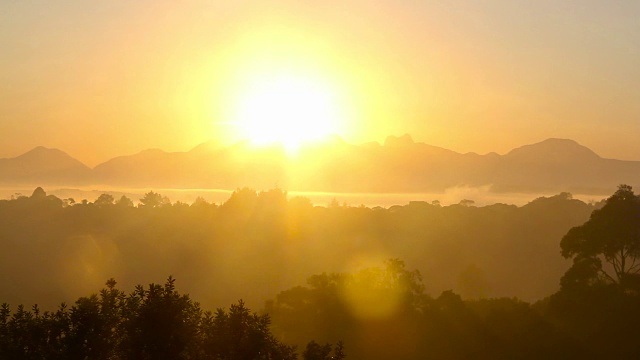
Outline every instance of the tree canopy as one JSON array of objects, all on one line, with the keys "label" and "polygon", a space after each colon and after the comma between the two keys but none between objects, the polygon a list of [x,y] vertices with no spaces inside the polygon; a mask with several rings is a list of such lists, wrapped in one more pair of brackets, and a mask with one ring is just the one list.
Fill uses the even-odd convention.
[{"label": "tree canopy", "polygon": [[[8,304],[0,306],[0,359],[195,359],[230,360],[294,360],[298,358],[296,348],[286,344],[275,338],[270,329],[270,315],[253,313],[241,300],[226,310],[219,308],[214,312],[202,310],[199,304],[185,294],[180,294],[175,287],[175,280],[170,276],[164,285],[151,284],[146,288],[139,285],[129,296],[117,289],[115,280],[110,279],[101,293],[79,298],[70,308],[63,302],[55,312],[41,312],[36,304],[30,312],[21,305],[12,313]],[[324,360],[333,347],[329,344],[321,346],[312,341],[308,345],[303,355],[304,359]],[[334,351],[335,359],[344,359],[343,343],[338,343]]]},{"label": "tree canopy", "polygon": [[620,185],[617,191],[607,199],[605,205],[600,209],[594,210],[589,220],[581,226],[573,227],[561,240],[562,255],[566,258],[573,258],[573,265],[562,279],[562,286],[583,285],[591,285],[599,283],[613,283],[628,289],[634,288],[638,291],[640,282],[640,198],[634,194],[631,186],[625,185]]}]

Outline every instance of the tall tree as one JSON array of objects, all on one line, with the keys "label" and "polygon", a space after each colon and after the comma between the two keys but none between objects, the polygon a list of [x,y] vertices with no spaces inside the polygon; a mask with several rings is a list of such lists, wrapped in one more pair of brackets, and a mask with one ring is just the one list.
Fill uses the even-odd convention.
[{"label": "tall tree", "polygon": [[103,207],[111,205],[113,205],[115,200],[113,196],[111,194],[103,193],[94,201],[95,206]]},{"label": "tall tree", "polygon": [[562,255],[566,258],[573,258],[574,265],[567,272],[562,280],[563,287],[581,284],[606,283],[613,283],[628,288],[632,287],[637,288],[640,283],[640,198],[634,194],[631,186],[625,185],[620,185],[617,191],[607,199],[605,205],[600,209],[593,211],[590,218],[585,224],[571,229],[561,240]]},{"label": "tall tree", "polygon": [[140,203],[139,207],[146,208],[154,208],[169,204],[170,202],[168,198],[162,196],[161,194],[151,191],[146,193],[144,197],[140,199]]}]

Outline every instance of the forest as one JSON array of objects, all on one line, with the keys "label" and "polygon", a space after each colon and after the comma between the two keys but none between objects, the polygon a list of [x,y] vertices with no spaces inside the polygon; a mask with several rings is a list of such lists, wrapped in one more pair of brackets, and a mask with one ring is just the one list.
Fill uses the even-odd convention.
[{"label": "forest", "polygon": [[[621,185],[613,195],[599,203],[585,204],[566,193],[536,199],[522,207],[500,204],[476,208],[471,200],[448,206],[420,201],[388,208],[357,207],[336,203],[315,207],[307,198],[290,198],[280,188],[261,192],[246,188],[236,190],[225,203],[215,204],[199,199],[192,204],[176,203],[152,191],[137,202],[104,194],[93,202],[55,198],[39,187],[33,194],[0,201],[0,264],[1,268],[0,311],[0,358],[22,359],[341,359],[596,358],[637,358],[640,312],[640,227],[640,199],[629,186]],[[107,279],[104,290],[94,292]]]}]

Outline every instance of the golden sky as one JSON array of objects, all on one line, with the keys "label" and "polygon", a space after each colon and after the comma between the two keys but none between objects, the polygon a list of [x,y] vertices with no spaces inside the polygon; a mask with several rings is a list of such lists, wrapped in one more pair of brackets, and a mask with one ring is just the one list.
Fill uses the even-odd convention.
[{"label": "golden sky", "polygon": [[243,136],[230,125],[234,104],[241,102],[249,87],[275,74],[289,74],[331,95],[342,120],[336,131],[348,142],[383,141],[386,136],[410,133],[415,140],[464,152],[503,152],[550,137],[572,138],[606,157],[640,160],[640,20],[640,1],[522,1],[430,1],[406,0],[384,1],[273,1],[263,0],[217,1],[4,1],[0,2],[0,157],[16,156],[38,145],[60,148],[89,165],[148,148],[182,152],[210,139],[227,143],[236,141]]}]

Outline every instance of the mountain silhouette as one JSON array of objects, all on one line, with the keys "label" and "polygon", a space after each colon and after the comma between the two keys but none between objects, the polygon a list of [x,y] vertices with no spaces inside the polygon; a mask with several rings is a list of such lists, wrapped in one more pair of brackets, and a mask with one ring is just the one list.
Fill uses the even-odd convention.
[{"label": "mountain silhouette", "polygon": [[551,138],[535,144],[525,145],[512,150],[506,154],[506,157],[520,161],[531,161],[535,162],[544,161],[569,161],[573,162],[578,161],[592,161],[597,159],[601,159],[597,154],[587,147],[583,146],[572,140],[568,139],[563,139]]},{"label": "mountain silhouette", "polygon": [[279,187],[299,191],[415,193],[424,192],[440,192],[455,186],[488,186],[492,192],[514,192],[531,193],[568,191],[576,193],[607,194],[620,183],[636,184],[640,176],[640,161],[626,161],[602,158],[592,150],[570,139],[550,139],[516,148],[503,155],[495,154],[459,153],[451,150],[414,141],[409,134],[399,136],[388,136],[383,144],[372,142],[359,145],[351,144],[336,136],[319,143],[303,146],[295,156],[290,156],[282,146],[275,145],[256,147],[245,141],[226,146],[210,141],[183,152],[167,152],[157,149],[146,150],[132,155],[113,158],[91,169],[59,150],[39,147],[15,158],[0,159],[0,185],[36,184],[41,185],[107,185],[127,187],[166,188],[207,188],[230,189],[247,186],[259,189]]},{"label": "mountain silhouette", "polygon": [[71,184],[83,184],[88,181],[92,173],[91,169],[79,161],[73,158],[63,151],[39,146],[21,155],[14,158],[0,159],[0,184],[9,185],[32,184],[54,184],[58,185]]},{"label": "mountain silhouette", "polygon": [[412,138],[409,134],[405,134],[399,137],[393,136],[388,136],[385,140],[384,145],[385,147],[402,146],[410,146],[415,144],[415,143]]},{"label": "mountain silhouette", "polygon": [[566,139],[548,139],[541,142],[516,148],[500,158],[495,169],[493,181],[495,191],[545,191],[552,190],[585,193],[607,193],[603,190],[615,188],[616,184],[628,182],[635,183],[640,173],[640,161],[624,161],[602,158],[590,149],[572,140]]},{"label": "mountain silhouette", "polygon": [[170,183],[175,181],[174,176],[180,171],[175,171],[180,165],[180,153],[168,153],[158,149],[145,150],[133,155],[116,157],[98,165],[93,170],[93,177],[96,182],[105,185],[130,186],[153,186],[158,178],[163,178],[165,182]]}]

